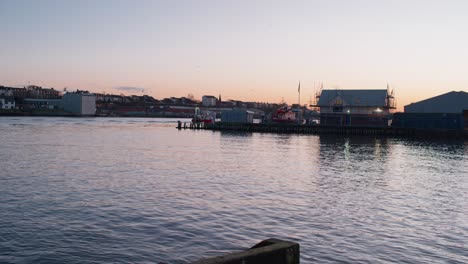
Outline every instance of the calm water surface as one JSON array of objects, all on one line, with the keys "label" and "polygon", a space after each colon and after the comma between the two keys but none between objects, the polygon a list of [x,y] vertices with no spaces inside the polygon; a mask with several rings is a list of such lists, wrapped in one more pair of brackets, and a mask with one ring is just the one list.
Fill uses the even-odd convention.
[{"label": "calm water surface", "polygon": [[272,237],[296,241],[301,244],[301,262],[335,263],[340,262],[369,263],[468,263],[468,143],[463,141],[445,142],[410,141],[399,139],[300,135],[254,134],[201,131],[176,131],[175,120],[159,119],[63,118],[20,118],[0,117],[0,263],[185,263],[201,258],[244,249],[264,239]]}]

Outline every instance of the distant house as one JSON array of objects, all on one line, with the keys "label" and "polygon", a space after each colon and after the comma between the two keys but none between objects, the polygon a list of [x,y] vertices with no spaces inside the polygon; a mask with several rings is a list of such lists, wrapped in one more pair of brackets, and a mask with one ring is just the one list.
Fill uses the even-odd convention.
[{"label": "distant house", "polygon": [[241,101],[235,100],[229,100],[225,102],[229,106],[243,108],[247,108],[247,103]]},{"label": "distant house", "polygon": [[9,96],[13,96],[13,90],[9,87],[0,86],[0,96],[2,97]]},{"label": "distant house", "polygon": [[224,102],[229,106],[231,106],[235,107],[239,105],[237,104],[241,101],[229,100]]},{"label": "distant house", "polygon": [[99,103],[113,103],[114,101],[112,97],[116,95],[110,95],[102,93],[94,93],[96,97],[96,102]]},{"label": "distant house", "polygon": [[31,85],[26,87],[27,93],[27,98],[46,99],[60,99],[61,97],[61,93],[53,88],[44,88],[39,86]]},{"label": "distant house", "polygon": [[203,97],[202,95],[202,105],[206,107],[216,106],[217,104],[218,99],[216,97],[208,95],[204,95]]},{"label": "distant house", "polygon": [[175,105],[176,103],[176,99],[175,101],[173,97],[169,98],[165,98],[162,100],[161,101],[163,104],[168,105]]},{"label": "distant house", "polygon": [[448,93],[447,93],[434,97],[404,106],[405,113],[461,113],[465,110],[468,110],[468,93],[461,91],[459,92],[453,91]]},{"label": "distant house", "polygon": [[96,111],[96,95],[86,92],[74,92],[72,93],[67,93],[62,97],[63,107],[66,112],[67,112],[83,116],[91,116],[95,115]]},{"label": "distant house", "polygon": [[159,101],[152,97],[153,96],[143,95],[143,100],[147,103],[159,103]]},{"label": "distant house", "polygon": [[102,103],[123,103],[123,96],[119,95],[105,94],[95,94],[96,96],[96,101]]},{"label": "distant house", "polygon": [[0,109],[8,110],[15,109],[16,104],[13,96],[3,96],[1,97],[0,98]]},{"label": "distant house", "polygon": [[327,89],[322,91],[318,98],[317,104],[312,106],[320,108],[320,125],[345,126],[387,126],[390,114],[395,109],[394,96],[386,89],[362,90],[335,90]]},{"label": "distant house", "polygon": [[198,103],[193,100],[189,98],[185,97],[181,97],[180,100],[181,100],[181,104],[184,105],[195,105]]},{"label": "distant house", "polygon": [[13,96],[16,102],[21,105],[25,98],[40,99],[61,99],[62,93],[58,91],[53,88],[44,88],[39,86],[31,85],[26,87],[20,88],[10,87],[6,87],[0,86],[0,96]]}]

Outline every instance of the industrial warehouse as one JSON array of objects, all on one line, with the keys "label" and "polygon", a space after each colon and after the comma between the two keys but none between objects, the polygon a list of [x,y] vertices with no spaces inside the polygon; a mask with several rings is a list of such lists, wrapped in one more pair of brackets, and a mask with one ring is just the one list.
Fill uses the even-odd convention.
[{"label": "industrial warehouse", "polygon": [[393,119],[392,126],[402,128],[428,129],[449,130],[459,130],[468,129],[468,93],[461,91],[457,92],[454,91],[434,97],[418,102],[407,105],[404,108],[404,113],[397,113],[393,115]]}]

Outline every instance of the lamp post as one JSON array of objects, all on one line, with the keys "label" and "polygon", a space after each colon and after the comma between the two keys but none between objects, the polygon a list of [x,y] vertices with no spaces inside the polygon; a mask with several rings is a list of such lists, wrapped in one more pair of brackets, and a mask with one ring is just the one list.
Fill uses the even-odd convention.
[{"label": "lamp post", "polygon": [[349,108],[347,111],[349,121],[348,122],[348,126],[351,126],[351,112]]}]

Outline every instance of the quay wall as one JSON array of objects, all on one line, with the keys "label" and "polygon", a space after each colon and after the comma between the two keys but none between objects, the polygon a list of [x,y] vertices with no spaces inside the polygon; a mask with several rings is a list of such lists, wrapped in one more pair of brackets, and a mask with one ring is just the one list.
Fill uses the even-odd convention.
[{"label": "quay wall", "polygon": [[348,135],[388,136],[430,137],[445,138],[468,138],[468,130],[435,129],[402,128],[398,127],[366,127],[344,126],[305,125],[293,124],[286,124],[264,123],[257,124],[239,123],[229,123],[217,122],[212,124],[194,123],[178,123],[178,129],[201,129],[217,131],[228,131],[251,132],[274,133],[312,134],[325,134]]}]

